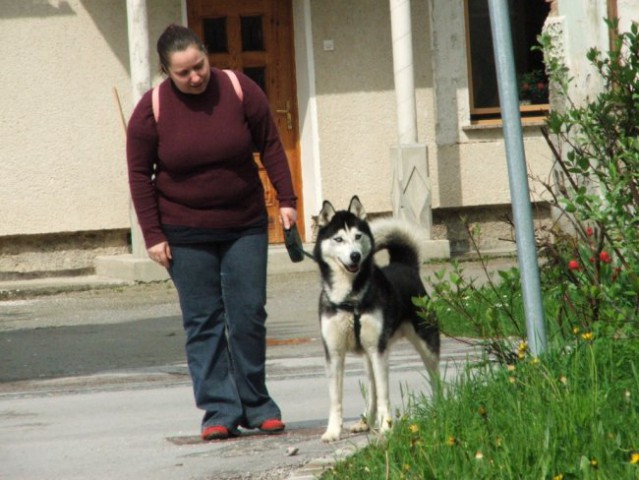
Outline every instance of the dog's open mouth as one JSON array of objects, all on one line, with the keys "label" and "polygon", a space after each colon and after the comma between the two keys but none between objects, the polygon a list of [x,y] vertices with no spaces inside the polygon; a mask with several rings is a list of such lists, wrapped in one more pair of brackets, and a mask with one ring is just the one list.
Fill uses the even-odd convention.
[{"label": "dog's open mouth", "polygon": [[360,268],[360,264],[359,263],[353,264],[354,263],[346,264],[343,261],[342,264],[347,271],[351,273],[356,273],[358,272]]}]

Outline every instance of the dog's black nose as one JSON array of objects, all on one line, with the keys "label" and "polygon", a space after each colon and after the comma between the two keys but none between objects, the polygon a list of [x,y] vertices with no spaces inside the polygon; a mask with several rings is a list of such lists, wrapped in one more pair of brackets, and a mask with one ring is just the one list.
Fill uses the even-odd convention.
[{"label": "dog's black nose", "polygon": [[350,256],[352,262],[355,263],[359,263],[359,262],[361,259],[361,254],[358,252],[352,252]]}]

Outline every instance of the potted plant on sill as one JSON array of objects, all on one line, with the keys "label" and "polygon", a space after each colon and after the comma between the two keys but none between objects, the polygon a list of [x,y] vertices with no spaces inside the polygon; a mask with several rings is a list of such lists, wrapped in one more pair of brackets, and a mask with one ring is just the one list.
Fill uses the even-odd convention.
[{"label": "potted plant on sill", "polygon": [[534,70],[520,75],[519,84],[519,92],[520,104],[543,104],[548,103],[548,80],[541,70]]}]

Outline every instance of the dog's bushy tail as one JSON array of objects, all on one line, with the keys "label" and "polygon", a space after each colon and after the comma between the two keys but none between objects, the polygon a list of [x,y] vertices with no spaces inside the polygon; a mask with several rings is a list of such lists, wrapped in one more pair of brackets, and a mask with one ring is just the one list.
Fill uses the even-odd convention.
[{"label": "dog's bushy tail", "polygon": [[421,264],[421,249],[420,245],[424,239],[420,227],[403,220],[396,219],[391,217],[384,217],[373,220],[370,224],[371,229],[375,242],[375,251],[387,250],[390,258],[390,262],[398,262],[414,268],[419,269]]}]

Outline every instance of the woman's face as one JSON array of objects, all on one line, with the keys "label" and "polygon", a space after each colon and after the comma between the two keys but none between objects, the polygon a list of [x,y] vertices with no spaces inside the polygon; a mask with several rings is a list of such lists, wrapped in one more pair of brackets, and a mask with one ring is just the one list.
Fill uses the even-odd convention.
[{"label": "woman's face", "polygon": [[169,58],[170,63],[168,69],[168,74],[178,89],[182,92],[188,94],[200,94],[204,92],[210,79],[210,68],[207,56],[196,45],[191,45],[185,50],[172,53]]}]

